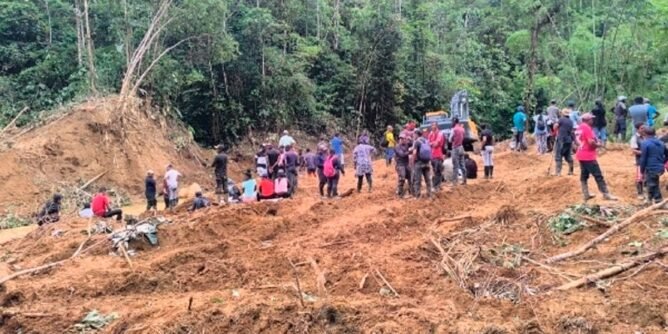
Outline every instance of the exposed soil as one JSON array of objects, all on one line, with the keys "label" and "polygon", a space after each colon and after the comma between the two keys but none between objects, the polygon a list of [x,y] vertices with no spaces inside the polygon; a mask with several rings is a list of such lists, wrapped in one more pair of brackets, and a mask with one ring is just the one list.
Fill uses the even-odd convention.
[{"label": "exposed soil", "polygon": [[[578,176],[546,177],[551,157],[507,152],[496,154],[495,180],[479,180],[441,193],[433,200],[398,200],[394,195],[396,175],[380,161],[375,164],[374,190],[335,200],[320,200],[314,179],[302,176],[297,198],[276,203],[260,203],[243,206],[213,207],[191,214],[182,211],[168,217],[175,223],[159,227],[160,246],[134,245],[133,271],[122,257],[110,256],[106,244],[58,267],[7,282],[0,292],[0,303],[7,312],[0,320],[0,333],[66,333],[90,310],[119,313],[119,318],[103,329],[101,333],[554,333],[666,333],[668,313],[668,276],[664,259],[590,286],[561,292],[553,289],[571,277],[588,274],[629,258],[620,252],[632,241],[641,241],[646,252],[667,241],[656,239],[660,215],[630,226],[581,256],[553,266],[567,277],[520,259],[522,255],[538,261],[570,249],[604,232],[604,228],[593,225],[570,235],[556,238],[549,228],[547,219],[580,200]],[[62,237],[53,237],[49,229],[38,229],[22,239],[3,244],[0,261],[14,271],[69,257],[86,238],[87,222],[68,217],[56,227],[66,232]],[[627,150],[610,150],[599,158],[610,187],[622,200],[614,205],[636,206],[633,162]],[[85,156],[76,156],[81,165],[77,171],[94,175],[98,171]],[[438,243],[452,257],[450,274],[442,264]],[[356,180],[350,174],[342,178],[341,191],[352,188]],[[305,306],[301,307],[291,260],[294,264]],[[72,154],[65,142],[60,144],[63,157]],[[143,169],[126,177],[140,179]],[[159,166],[170,157],[155,157]],[[106,237],[95,236],[88,245]],[[593,203],[611,205],[597,198]],[[386,279],[398,296],[382,280]]]}]

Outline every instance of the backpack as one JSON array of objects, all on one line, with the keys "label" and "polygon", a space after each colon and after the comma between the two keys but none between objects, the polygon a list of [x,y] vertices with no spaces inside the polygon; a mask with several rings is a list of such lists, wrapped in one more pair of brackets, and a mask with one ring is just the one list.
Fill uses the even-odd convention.
[{"label": "backpack", "polygon": [[334,162],[335,156],[331,156],[325,160],[323,168],[323,172],[324,176],[330,178],[335,176],[336,174],[336,170],[334,166]]},{"label": "backpack", "polygon": [[432,151],[431,147],[427,141],[423,138],[418,141],[420,145],[419,147],[418,158],[422,161],[431,161],[432,155]]},{"label": "backpack", "polygon": [[539,131],[543,131],[546,129],[546,125],[544,120],[543,115],[539,115],[536,126]]}]

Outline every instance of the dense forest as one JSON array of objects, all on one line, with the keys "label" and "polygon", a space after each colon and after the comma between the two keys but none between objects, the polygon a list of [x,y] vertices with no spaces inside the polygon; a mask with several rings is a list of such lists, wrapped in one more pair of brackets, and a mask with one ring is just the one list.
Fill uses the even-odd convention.
[{"label": "dense forest", "polygon": [[[662,102],[668,79],[668,0],[167,0],[0,0],[0,126],[7,123],[26,105],[32,110],[20,119],[24,124],[41,111],[90,96],[118,93],[133,54],[143,45],[147,49],[137,71],[146,74],[137,87],[137,93],[188,124],[201,143],[233,142],[250,131],[277,131],[287,126],[318,134],[328,125],[353,132],[365,128],[380,132],[386,124],[398,124],[409,119],[419,119],[424,112],[448,107],[451,95],[459,89],[468,89],[475,119],[492,124],[499,134],[509,133],[510,116],[517,105],[524,104],[530,112],[542,109],[550,98],[575,100],[581,109],[589,109],[595,97],[605,97],[609,108],[616,95],[643,95]],[[142,42],[160,8],[165,8],[154,39]]]}]

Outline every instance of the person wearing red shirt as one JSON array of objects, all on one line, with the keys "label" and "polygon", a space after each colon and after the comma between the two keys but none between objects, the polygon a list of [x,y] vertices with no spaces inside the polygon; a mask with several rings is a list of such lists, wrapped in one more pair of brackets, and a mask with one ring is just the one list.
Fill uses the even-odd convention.
[{"label": "person wearing red shirt", "polygon": [[[453,165],[453,171],[452,182],[453,186],[457,186],[458,175],[458,171],[461,171],[462,175],[466,175],[465,156],[464,158],[465,151],[463,147],[463,143],[465,135],[465,131],[463,127],[459,122],[458,118],[453,118],[453,127],[450,134],[450,143],[452,143],[451,154],[452,161]],[[466,177],[463,177],[463,184],[466,185]]]},{"label": "person wearing red shirt", "polygon": [[597,160],[597,148],[602,145],[598,140],[594,133],[592,128],[594,116],[590,113],[585,113],[581,118],[583,122],[579,127],[579,134],[578,138],[579,146],[576,154],[576,158],[579,162],[581,170],[580,178],[583,196],[585,202],[594,197],[589,192],[587,183],[590,175],[594,177],[599,190],[602,194],[604,199],[609,200],[617,200],[609,192],[601,170]]},{"label": "person wearing red shirt", "polygon": [[115,216],[117,221],[122,221],[122,209],[111,209],[110,205],[111,203],[106,193],[106,188],[102,187],[99,191],[100,192],[93,197],[91,207],[93,212],[95,216],[103,218],[107,218]]},{"label": "person wearing red shirt", "polygon": [[431,163],[433,171],[432,184],[434,190],[440,190],[443,177],[443,166],[444,154],[443,150],[444,144],[445,139],[439,128],[437,123],[433,122],[431,126],[431,132],[429,133],[428,140],[430,145],[432,149],[432,158]]},{"label": "person wearing red shirt", "polygon": [[275,194],[274,189],[275,189],[273,180],[269,178],[267,174],[263,174],[262,179],[259,186],[259,190],[257,195],[258,197],[258,201],[262,200],[271,199],[275,198]]}]

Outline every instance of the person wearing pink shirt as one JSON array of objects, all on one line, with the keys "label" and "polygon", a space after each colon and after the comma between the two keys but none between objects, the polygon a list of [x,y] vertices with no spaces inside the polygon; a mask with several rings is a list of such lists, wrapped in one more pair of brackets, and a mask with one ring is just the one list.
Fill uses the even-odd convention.
[{"label": "person wearing pink shirt", "polygon": [[577,138],[579,143],[578,149],[576,153],[576,158],[580,165],[581,171],[580,178],[583,196],[585,202],[594,197],[589,192],[587,183],[590,175],[594,177],[599,190],[602,194],[604,199],[609,200],[617,200],[609,192],[601,170],[597,160],[597,148],[603,144],[598,141],[592,128],[594,116],[590,113],[586,113],[581,117],[582,121],[579,127],[579,134]]}]

